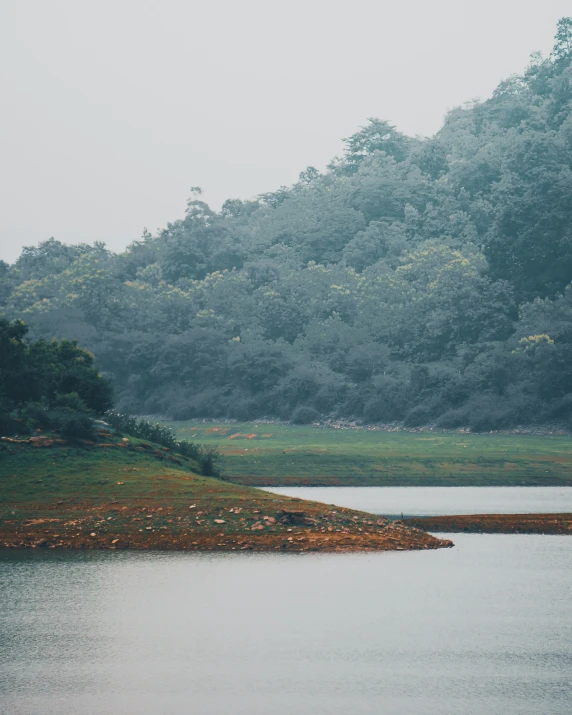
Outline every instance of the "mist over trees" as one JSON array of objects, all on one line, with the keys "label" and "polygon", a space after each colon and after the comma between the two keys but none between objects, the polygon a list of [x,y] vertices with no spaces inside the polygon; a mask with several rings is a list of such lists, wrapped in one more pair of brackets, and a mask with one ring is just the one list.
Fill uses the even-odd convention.
[{"label": "mist over trees", "polygon": [[33,337],[76,339],[93,353],[102,369],[112,378],[118,410],[181,419],[200,416],[248,419],[267,416],[306,422],[329,414],[371,422],[404,420],[407,425],[434,424],[488,430],[515,424],[569,420],[572,410],[572,17],[559,22],[553,51],[548,59],[534,55],[524,73],[501,82],[490,99],[461,106],[448,114],[440,131],[432,139],[408,138],[387,121],[374,119],[345,141],[345,151],[322,173],[309,166],[295,184],[247,201],[231,199],[216,213],[193,190],[185,215],[154,235],[147,232],[121,255],[111,254],[103,244],[66,246],[53,239],[24,250],[13,266],[0,262],[0,310],[6,318],[25,320]]}]

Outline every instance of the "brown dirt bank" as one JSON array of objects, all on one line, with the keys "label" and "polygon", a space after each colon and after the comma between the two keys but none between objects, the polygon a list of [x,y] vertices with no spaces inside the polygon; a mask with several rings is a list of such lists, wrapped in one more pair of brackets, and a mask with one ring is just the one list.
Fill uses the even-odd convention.
[{"label": "brown dirt bank", "polygon": [[237,550],[278,551],[295,551],[423,550],[451,547],[453,542],[440,539],[415,528],[351,510],[339,509],[328,511],[325,505],[302,503],[303,509],[273,512],[269,509],[252,524],[238,529],[232,519],[230,509],[240,508],[240,515],[251,510],[246,503],[239,507],[217,505],[215,510],[197,500],[193,514],[199,512],[202,524],[190,523],[188,508],[186,513],[178,506],[165,506],[158,508],[147,503],[125,505],[111,504],[69,508],[63,515],[61,509],[43,509],[11,519],[3,519],[0,529],[0,546],[19,548],[25,547],[157,550],[228,551]]},{"label": "brown dirt bank", "polygon": [[404,519],[403,523],[417,528],[439,533],[453,533],[457,532],[474,533],[568,534],[572,536],[572,513],[554,513],[550,514],[485,514],[430,517],[413,517]]}]

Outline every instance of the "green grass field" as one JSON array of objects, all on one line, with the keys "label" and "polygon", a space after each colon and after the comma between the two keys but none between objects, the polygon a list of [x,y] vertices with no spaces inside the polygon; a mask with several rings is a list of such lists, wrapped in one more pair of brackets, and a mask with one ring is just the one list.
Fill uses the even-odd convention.
[{"label": "green grass field", "polygon": [[[130,439],[130,449],[113,446],[109,448],[71,446],[33,449],[28,446],[0,445],[4,452],[1,456],[0,465],[2,476],[0,483],[0,502],[41,505],[45,503],[51,504],[57,499],[94,502],[115,500],[128,501],[141,497],[155,500],[179,498],[187,499],[199,488],[211,484],[226,491],[231,485],[196,475],[198,468],[195,462],[177,455],[177,462],[168,461],[166,456],[162,459],[155,458],[153,454],[135,450],[142,440]],[[9,446],[12,454],[6,453]]]},{"label": "green grass field", "polygon": [[71,444],[52,434],[27,439],[0,440],[0,547],[115,548],[217,550],[341,551],[427,549],[450,547],[450,542],[364,512],[285,496],[196,474],[196,463],[170,450],[133,438],[105,437],[105,441]]},{"label": "green grass field", "polygon": [[167,423],[180,437],[203,444],[218,444],[222,455],[222,470],[232,480],[242,484],[257,486],[547,486],[572,485],[572,437],[557,435],[538,436],[517,434],[491,435],[431,432],[415,433],[323,428],[283,425],[247,423],[207,423],[191,421]]}]

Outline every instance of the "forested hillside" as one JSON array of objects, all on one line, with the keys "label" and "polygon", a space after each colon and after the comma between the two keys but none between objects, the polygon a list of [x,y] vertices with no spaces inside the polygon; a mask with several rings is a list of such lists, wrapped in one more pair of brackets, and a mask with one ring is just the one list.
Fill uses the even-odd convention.
[{"label": "forested hillside", "polygon": [[14,265],[0,264],[0,309],[6,318],[25,320],[34,337],[76,338],[94,353],[101,368],[112,377],[118,410],[182,419],[197,416],[249,419],[268,415],[303,422],[329,414],[371,422],[404,420],[409,426],[430,423],[486,430],[522,423],[565,421],[572,413],[572,17],[560,20],[551,57],[534,56],[523,74],[501,82],[490,99],[457,108],[448,114],[440,131],[430,139],[406,137],[387,121],[372,119],[345,142],[345,151],[322,173],[307,167],[296,184],[248,201],[227,200],[219,213],[210,209],[194,189],[184,217],[153,235],[146,233],[119,256],[102,246],[64,245],[53,239],[24,250]]}]

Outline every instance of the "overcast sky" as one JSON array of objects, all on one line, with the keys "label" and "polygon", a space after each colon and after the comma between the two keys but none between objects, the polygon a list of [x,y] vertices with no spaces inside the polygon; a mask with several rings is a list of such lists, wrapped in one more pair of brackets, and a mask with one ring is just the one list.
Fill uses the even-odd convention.
[{"label": "overcast sky", "polygon": [[52,236],[66,242],[102,240],[115,251],[123,248],[146,228],[152,231],[182,216],[191,185],[203,186],[206,200],[217,209],[226,197],[246,198],[296,181],[299,172],[311,164],[321,169],[342,149],[341,139],[356,131],[371,115],[390,120],[404,133],[430,135],[438,129],[447,110],[476,97],[486,98],[502,78],[523,70],[532,51],[550,52],[557,18],[572,12],[571,0],[481,0],[471,3],[461,0],[288,0],[151,0],[0,0],[0,259],[14,261],[21,248]]}]

